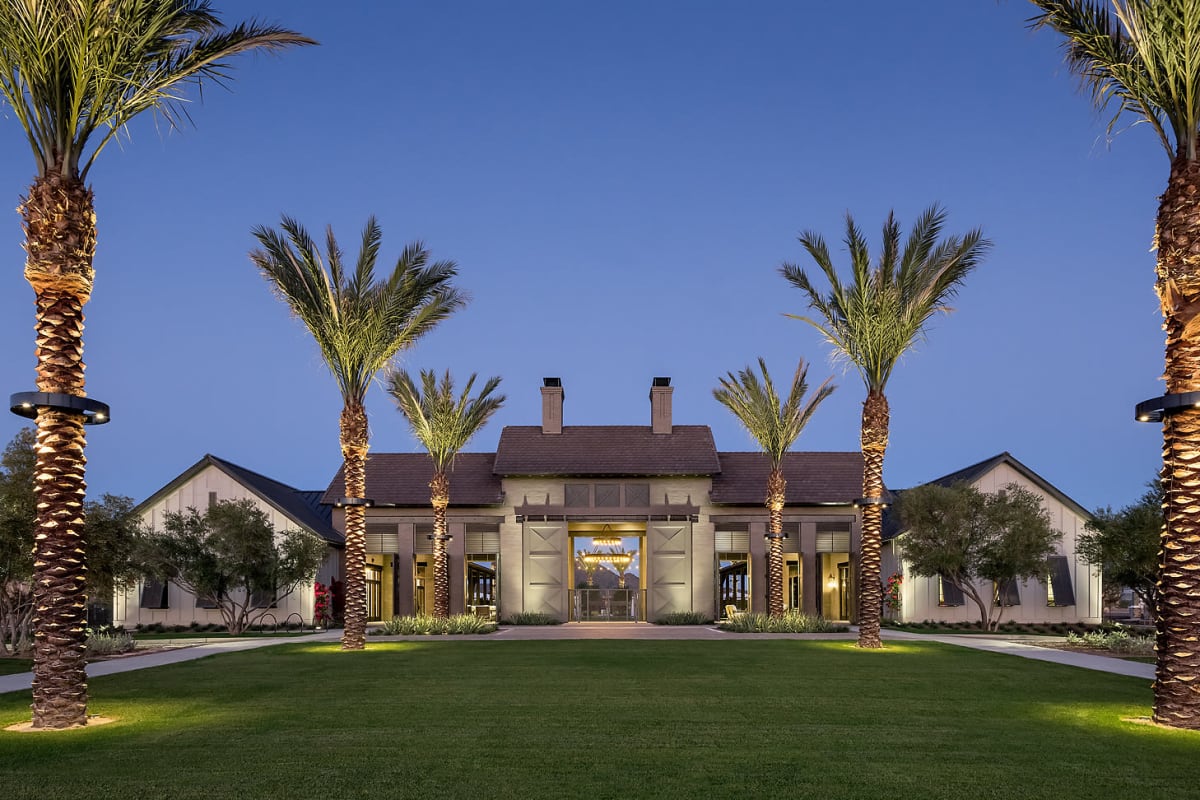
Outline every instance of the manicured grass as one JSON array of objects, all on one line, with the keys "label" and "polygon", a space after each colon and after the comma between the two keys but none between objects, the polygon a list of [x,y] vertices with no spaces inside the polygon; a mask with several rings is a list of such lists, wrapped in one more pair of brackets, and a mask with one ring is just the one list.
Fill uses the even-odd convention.
[{"label": "manicured grass", "polygon": [[[1200,735],[1123,722],[1122,718],[1149,714],[1148,681],[924,642],[895,643],[882,652],[862,651],[843,641],[502,641],[488,639],[368,644],[366,653],[342,653],[335,644],[288,644],[92,680],[92,712],[118,718],[116,723],[71,732],[22,734],[0,731],[0,798],[310,798],[351,797],[494,798],[756,797],[869,798],[1067,798],[1196,796],[1195,768]],[[28,719],[29,696],[25,692],[0,695],[0,726]]]}]

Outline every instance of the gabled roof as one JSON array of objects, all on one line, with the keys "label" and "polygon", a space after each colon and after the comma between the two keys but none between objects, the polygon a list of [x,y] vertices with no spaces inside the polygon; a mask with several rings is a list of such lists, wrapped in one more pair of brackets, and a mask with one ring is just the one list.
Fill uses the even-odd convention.
[{"label": "gabled roof", "polygon": [[332,526],[332,509],[319,504],[320,492],[299,490],[275,480],[207,453],[195,464],[137,506],[138,513],[174,491],[208,467],[215,467],[243,486],[260,499],[301,527],[336,545],[344,544],[344,536]]},{"label": "gabled roof", "polygon": [[[948,487],[961,483],[972,484],[999,466],[1008,465],[1044,492],[1086,519],[1092,519],[1091,512],[1073,500],[1044,478],[1006,451],[997,455],[930,481],[923,485],[938,485]],[[883,537],[884,541],[893,538],[902,532],[899,516],[890,509],[885,513]],[[894,493],[898,496],[903,492]]]},{"label": "gabled roof", "polygon": [[617,475],[632,476],[696,476],[717,474],[721,469],[711,431],[706,425],[675,425],[670,434],[654,434],[650,426],[563,426],[561,434],[544,434],[539,426],[506,426],[501,433],[494,468],[496,474],[502,476]]},{"label": "gabled roof", "polygon": [[[377,505],[430,507],[430,492],[429,483],[433,475],[432,459],[426,452],[416,453],[373,453],[368,456],[366,468],[366,495]],[[499,477],[493,473],[494,453],[458,453],[448,476],[450,480],[450,501],[452,506],[490,506],[503,503],[503,493]],[[344,496],[344,470],[340,468],[319,501],[332,505]]]},{"label": "gabled roof", "polygon": [[[850,504],[862,493],[863,460],[860,452],[792,452],[785,455],[782,466],[787,483],[785,496],[787,505]],[[770,470],[770,460],[762,452],[720,452],[719,457],[722,472],[714,477],[710,497],[714,504],[744,504],[761,505],[765,500],[767,480]]]}]

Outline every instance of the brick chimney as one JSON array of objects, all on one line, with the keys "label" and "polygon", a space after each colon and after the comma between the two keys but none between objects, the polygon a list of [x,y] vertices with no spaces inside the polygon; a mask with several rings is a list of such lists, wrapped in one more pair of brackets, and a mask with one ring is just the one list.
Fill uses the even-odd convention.
[{"label": "brick chimney", "polygon": [[650,391],[651,411],[651,420],[652,434],[672,434],[672,397],[673,389],[670,385],[670,377],[654,377]]},{"label": "brick chimney", "polygon": [[543,379],[542,396],[542,434],[562,434],[564,392],[560,377],[548,377]]}]

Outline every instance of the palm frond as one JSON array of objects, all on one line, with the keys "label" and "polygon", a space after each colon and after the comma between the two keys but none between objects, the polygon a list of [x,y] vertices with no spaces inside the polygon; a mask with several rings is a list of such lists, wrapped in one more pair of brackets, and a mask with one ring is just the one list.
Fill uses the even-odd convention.
[{"label": "palm frond", "polygon": [[146,110],[158,110],[172,127],[186,114],[183,89],[210,81],[220,84],[229,74],[229,58],[253,50],[277,51],[291,46],[315,44],[314,40],[281,27],[249,21],[226,28],[207,0],[15,0],[0,4],[0,97],[13,109],[33,149],[40,175],[54,168],[83,179],[101,150],[131,119]]},{"label": "palm frond", "polygon": [[871,393],[883,392],[898,361],[922,336],[932,316],[950,311],[945,301],[953,297],[963,280],[980,262],[992,245],[977,228],[963,236],[941,237],[947,213],[935,203],[920,215],[907,239],[902,243],[901,227],[892,213],[884,223],[880,258],[872,265],[868,244],[851,216],[847,215],[845,242],[850,255],[850,282],[841,282],[823,239],[817,233],[805,232],[798,238],[825,277],[830,289],[822,293],[802,268],[786,262],[780,268],[781,275],[804,294],[812,315],[788,315],[814,326],[832,347],[834,356],[853,364]]},{"label": "palm frond", "polygon": [[477,375],[470,376],[461,392],[456,397],[452,377],[448,369],[439,381],[433,370],[420,371],[420,387],[406,370],[395,369],[389,372],[385,380],[387,390],[408,422],[415,438],[427,449],[433,461],[435,473],[442,474],[450,467],[454,458],[505,402],[506,396],[493,394],[501,382],[499,377],[489,378],[476,396],[472,394]]},{"label": "palm frond", "polygon": [[1090,0],[1031,0],[1042,12],[1028,20],[1032,29],[1050,28],[1063,35],[1067,66],[1077,75],[1097,110],[1113,112],[1107,127],[1111,135],[1125,113],[1132,114],[1136,124],[1149,124],[1169,156],[1197,160],[1197,135],[1200,131],[1200,0],[1112,0],[1103,3]]},{"label": "palm frond", "polygon": [[785,455],[807,425],[813,413],[823,400],[833,392],[835,388],[827,378],[805,404],[808,392],[807,365],[800,359],[786,398],[782,402],[764,361],[760,356],[758,362],[761,379],[751,366],[719,378],[720,387],[713,389],[714,398],[731,411],[761,447],[770,460],[773,468],[778,468]]},{"label": "palm frond", "polygon": [[387,280],[375,281],[374,270],[383,234],[374,218],[367,221],[353,272],[347,275],[343,255],[331,229],[327,231],[325,256],[321,255],[307,231],[294,219],[283,217],[280,230],[259,226],[252,231],[260,246],[249,255],[275,292],[311,332],[345,400],[361,404],[372,380],[399,351],[411,346],[435,325],[465,305],[466,296],[451,285],[458,272],[454,262],[444,260],[427,267],[428,253],[421,245],[408,244]]}]

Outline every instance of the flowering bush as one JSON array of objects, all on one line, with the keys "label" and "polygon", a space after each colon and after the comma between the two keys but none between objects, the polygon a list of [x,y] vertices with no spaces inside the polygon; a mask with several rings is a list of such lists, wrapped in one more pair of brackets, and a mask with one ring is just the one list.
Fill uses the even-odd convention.
[{"label": "flowering bush", "polygon": [[314,624],[321,627],[330,627],[333,621],[332,612],[332,588],[318,581],[314,585],[315,600],[314,605]]},{"label": "flowering bush", "polygon": [[885,603],[892,612],[894,614],[898,616],[902,609],[902,591],[903,575],[897,572],[893,572],[887,579],[884,596]]}]

